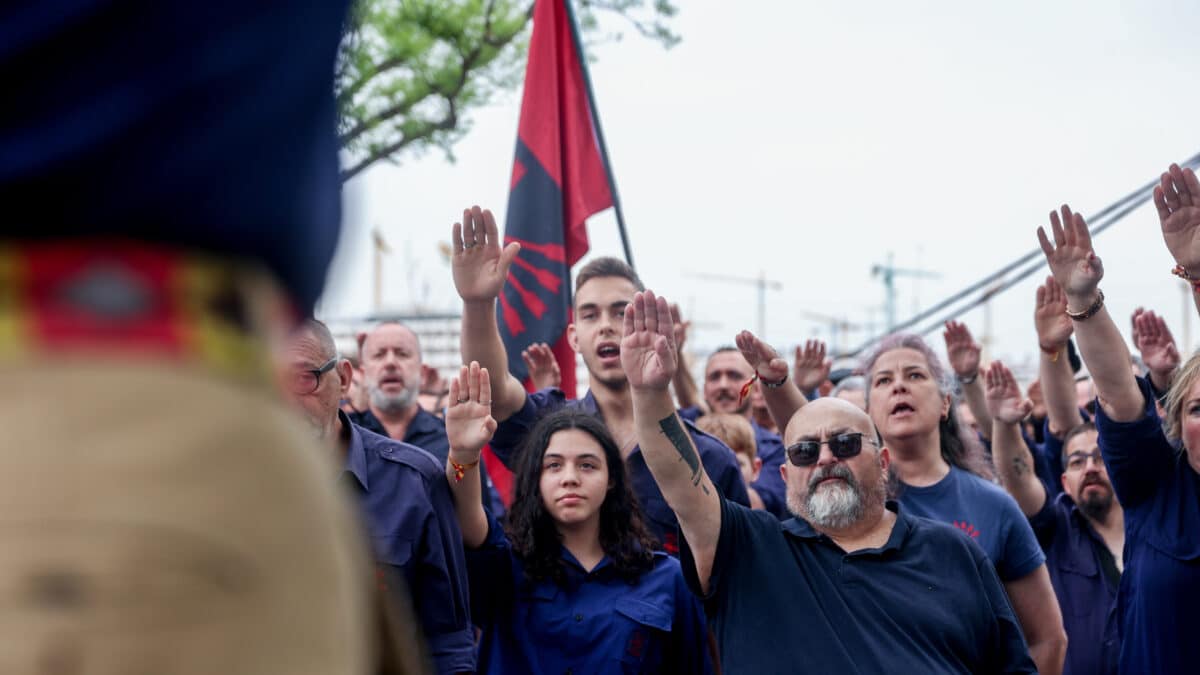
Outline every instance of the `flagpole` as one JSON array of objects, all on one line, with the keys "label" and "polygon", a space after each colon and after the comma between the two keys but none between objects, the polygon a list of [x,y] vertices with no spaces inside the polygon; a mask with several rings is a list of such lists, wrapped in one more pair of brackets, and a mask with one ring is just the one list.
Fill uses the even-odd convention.
[{"label": "flagpole", "polygon": [[587,100],[610,189],[619,232],[624,252],[625,261],[630,267],[634,268],[629,241],[620,200],[596,104],[588,65],[571,0],[561,0],[565,6],[576,50],[580,63],[587,95]]}]

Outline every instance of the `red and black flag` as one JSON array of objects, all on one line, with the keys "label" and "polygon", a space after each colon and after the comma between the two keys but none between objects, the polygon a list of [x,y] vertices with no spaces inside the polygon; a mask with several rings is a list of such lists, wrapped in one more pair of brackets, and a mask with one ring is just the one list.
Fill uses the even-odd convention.
[{"label": "red and black flag", "polygon": [[575,397],[575,357],[566,340],[565,329],[571,319],[570,269],[589,249],[585,220],[589,216],[615,204],[617,198],[609,170],[572,13],[564,0],[536,0],[507,214],[505,243],[518,241],[522,248],[510,268],[497,311],[511,372],[522,382],[528,380],[525,365],[517,355],[536,341],[552,345],[562,374],[562,387],[569,397]]}]

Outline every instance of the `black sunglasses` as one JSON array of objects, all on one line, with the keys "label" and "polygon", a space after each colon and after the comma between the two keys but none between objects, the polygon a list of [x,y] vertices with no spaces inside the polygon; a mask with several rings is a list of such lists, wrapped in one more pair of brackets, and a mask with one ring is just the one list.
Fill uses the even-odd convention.
[{"label": "black sunglasses", "polygon": [[[825,441],[808,440],[800,441],[786,448],[787,456],[792,464],[799,467],[811,466],[817,463],[820,455],[821,446],[828,444],[834,457],[840,460],[848,459],[856,456],[861,453],[864,437],[863,433],[854,432],[838,434]],[[865,441],[875,446],[876,441],[869,438]]]}]

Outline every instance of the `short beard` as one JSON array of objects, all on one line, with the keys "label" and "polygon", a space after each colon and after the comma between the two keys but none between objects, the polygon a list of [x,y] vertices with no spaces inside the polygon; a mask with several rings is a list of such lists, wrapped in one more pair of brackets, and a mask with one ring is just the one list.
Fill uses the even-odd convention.
[{"label": "short beard", "polygon": [[[825,530],[843,530],[859,522],[867,515],[872,506],[884,502],[886,485],[882,472],[877,485],[864,488],[845,464],[837,464],[826,470],[818,470],[814,472],[804,492],[789,490],[787,497],[788,510],[794,515],[807,521],[815,527]],[[845,480],[845,485],[833,485],[817,490],[816,483],[830,477],[836,477]]]},{"label": "short beard", "polygon": [[[751,406],[750,397],[746,396],[737,407],[727,414],[744,415],[748,415]],[[709,407],[715,412],[719,411],[717,406],[709,402]]]},{"label": "short beard", "polygon": [[1082,496],[1085,494],[1081,489],[1081,497],[1077,504],[1080,510],[1088,517],[1095,520],[1105,520],[1112,507],[1113,499],[1111,487],[1109,491],[1103,494],[1096,494],[1086,497]]},{"label": "short beard", "polygon": [[373,407],[387,413],[398,413],[410,407],[416,402],[419,391],[416,387],[407,387],[397,394],[389,395],[377,386],[372,386],[368,388],[370,402]]}]

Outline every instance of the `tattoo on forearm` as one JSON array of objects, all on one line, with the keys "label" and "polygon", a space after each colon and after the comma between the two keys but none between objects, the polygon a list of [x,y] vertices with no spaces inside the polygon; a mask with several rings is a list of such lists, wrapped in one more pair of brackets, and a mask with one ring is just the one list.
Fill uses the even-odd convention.
[{"label": "tattoo on forearm", "polygon": [[707,495],[709,492],[707,486],[702,484],[703,470],[700,460],[689,436],[676,415],[673,414],[659,421],[660,430],[672,444],[692,472],[691,478],[694,485],[700,487]]},{"label": "tattoo on forearm", "polygon": [[1012,461],[1014,473],[1018,476],[1022,476],[1029,472],[1029,466],[1023,457],[1017,456],[1019,457],[1014,457]]}]

